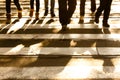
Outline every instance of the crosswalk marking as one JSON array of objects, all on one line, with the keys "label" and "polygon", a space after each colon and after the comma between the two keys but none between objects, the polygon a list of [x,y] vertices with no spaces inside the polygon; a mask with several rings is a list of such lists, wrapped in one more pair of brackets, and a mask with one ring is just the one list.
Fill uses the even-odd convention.
[{"label": "crosswalk marking", "polygon": [[45,57],[49,56],[47,57],[52,56],[59,56],[57,57],[63,56],[67,56],[65,57],[69,56],[73,57],[75,56],[79,58],[79,57],[82,58],[96,57],[96,58],[100,59],[104,58],[102,59],[109,58],[119,58],[120,56],[120,47],[83,47],[85,48],[81,47],[68,47],[70,48],[64,47],[44,47],[40,46],[42,47],[37,46],[41,44],[36,44],[29,46],[31,47],[26,47],[22,44],[20,44],[14,47],[0,47],[0,56],[29,56],[27,57],[34,56],[44,56],[42,57],[47,56]]},{"label": "crosswalk marking", "polygon": [[[5,1],[1,0],[0,1],[0,79],[45,79],[62,80],[66,79],[71,80],[71,79],[84,80],[100,79],[105,80],[109,80],[120,79],[120,39],[120,8],[119,10],[120,4],[119,6],[120,2],[119,0],[113,0],[109,21],[110,25],[111,25],[110,28],[106,28],[102,26],[102,20],[103,16],[100,17],[100,23],[95,25],[94,20],[94,16],[91,16],[90,5],[90,0],[86,0],[85,21],[83,24],[78,24],[79,20],[79,15],[80,17],[79,10],[80,0],[77,0],[78,4],[77,2],[76,10],[72,18],[72,21],[68,26],[69,29],[66,31],[61,31],[61,26],[59,22],[58,11],[58,7],[57,0],[54,1],[56,1],[55,10],[56,17],[55,18],[51,18],[50,13],[49,15],[45,17],[43,16],[44,12],[44,1],[41,0],[40,11],[40,18],[39,20],[35,20],[35,14],[31,19],[29,16],[29,10],[30,6],[29,4],[29,0],[20,0],[21,5],[23,8],[23,17],[20,19],[17,18],[17,10],[13,2],[12,2],[11,6],[12,10],[12,19],[10,24],[6,24],[5,3]],[[97,8],[99,4],[99,0],[95,0],[97,1]]]}]

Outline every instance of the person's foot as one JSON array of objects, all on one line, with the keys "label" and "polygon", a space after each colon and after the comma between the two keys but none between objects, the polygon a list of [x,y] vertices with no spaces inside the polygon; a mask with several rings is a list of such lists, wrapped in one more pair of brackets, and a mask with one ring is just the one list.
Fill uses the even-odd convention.
[{"label": "person's foot", "polygon": [[99,18],[95,17],[95,23],[99,23]]},{"label": "person's foot", "polygon": [[7,24],[9,24],[11,21],[11,14],[9,13],[6,14],[6,20],[7,18],[6,23]]},{"label": "person's foot", "polygon": [[39,18],[39,13],[37,11],[35,14],[35,19],[38,20]]},{"label": "person's foot", "polygon": [[81,23],[85,23],[83,22],[85,21],[80,19],[78,23],[83,24]]},{"label": "person's foot", "polygon": [[60,30],[65,31],[67,30],[67,25],[62,25],[62,29]]},{"label": "person's foot", "polygon": [[55,17],[55,13],[53,12],[51,12],[51,17]]},{"label": "person's foot", "polygon": [[72,21],[69,17],[67,24],[70,24]]},{"label": "person's foot", "polygon": [[31,18],[33,15],[34,9],[31,9],[29,15]]},{"label": "person's foot", "polygon": [[93,12],[95,11],[91,12],[91,16],[95,16],[95,12]]},{"label": "person's foot", "polygon": [[45,10],[44,16],[47,16],[48,14],[48,10]]},{"label": "person's foot", "polygon": [[22,10],[18,10],[18,17],[19,19],[22,18]]},{"label": "person's foot", "polygon": [[84,23],[84,16],[80,16],[79,23]]},{"label": "person's foot", "polygon": [[103,22],[103,27],[110,27],[110,26],[107,22]]}]

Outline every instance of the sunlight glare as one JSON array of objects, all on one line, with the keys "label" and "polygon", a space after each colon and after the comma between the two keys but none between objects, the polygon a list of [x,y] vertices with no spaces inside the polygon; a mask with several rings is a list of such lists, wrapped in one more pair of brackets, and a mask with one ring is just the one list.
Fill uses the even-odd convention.
[{"label": "sunlight glare", "polygon": [[77,45],[77,44],[78,43],[73,40],[71,40],[70,43],[70,47],[73,47]]},{"label": "sunlight glare", "polygon": [[14,54],[20,51],[22,50],[20,49],[24,48],[24,45],[23,44],[20,44],[18,45],[7,52],[4,54]]},{"label": "sunlight glare", "polygon": [[26,20],[27,19],[21,19],[13,25],[7,32],[7,34],[8,34],[13,31],[13,33],[22,28],[23,27],[24,27]]},{"label": "sunlight glare", "polygon": [[33,55],[40,54],[41,50],[42,47],[48,45],[50,43],[48,42],[50,41],[46,40],[44,41],[43,41],[39,43],[31,45],[28,51],[29,56],[30,55]]}]

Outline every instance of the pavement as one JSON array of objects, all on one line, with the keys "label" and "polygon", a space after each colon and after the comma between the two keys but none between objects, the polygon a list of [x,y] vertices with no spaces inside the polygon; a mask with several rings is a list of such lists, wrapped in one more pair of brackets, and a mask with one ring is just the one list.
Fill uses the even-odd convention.
[{"label": "pavement", "polygon": [[[50,80],[119,80],[120,78],[120,26],[120,11],[119,6],[120,8],[120,4],[119,0],[113,0],[109,21],[110,25],[110,28],[106,28],[102,26],[102,15],[100,18],[100,23],[95,25],[94,20],[94,15],[91,15],[90,8],[90,2],[91,1],[87,0],[85,9],[86,9],[85,19],[83,24],[79,24],[79,0],[77,2],[77,4],[75,12],[72,18],[72,21],[68,26],[69,29],[66,31],[61,31],[61,26],[59,22],[58,11],[58,7],[57,0],[56,1],[55,7],[55,11],[56,17],[52,18],[50,17],[50,13],[47,17],[43,16],[44,12],[44,4],[41,0],[40,11],[40,19],[35,21],[34,16],[31,19],[29,16],[29,1],[27,0],[20,0],[21,5],[23,8],[23,17],[20,19],[17,18],[17,11],[15,6],[12,2],[12,18],[11,23],[7,24],[6,25],[5,6],[5,1],[0,0],[0,79],[2,80],[6,79],[7,80],[30,80],[28,79],[35,80],[43,80],[41,79]],[[98,7],[99,4],[99,0],[96,0],[97,4]]]}]

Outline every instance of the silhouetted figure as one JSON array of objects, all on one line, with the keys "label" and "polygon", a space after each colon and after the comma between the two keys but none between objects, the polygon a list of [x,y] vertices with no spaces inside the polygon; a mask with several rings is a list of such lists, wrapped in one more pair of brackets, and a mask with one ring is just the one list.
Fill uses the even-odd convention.
[{"label": "silhouetted figure", "polygon": [[[11,20],[11,0],[6,0],[6,10],[7,14],[6,12],[7,21],[10,22]],[[21,18],[22,16],[22,9],[19,3],[19,0],[13,0],[15,5],[16,5],[18,12],[18,18]]]},{"label": "silhouetted figure", "polygon": [[[86,0],[80,0],[80,16],[79,23],[83,23],[84,21],[85,9],[85,4]],[[96,1],[95,0],[91,0],[91,11],[93,15],[96,9]]]},{"label": "silhouetted figure", "polygon": [[104,11],[103,18],[103,24],[101,24],[105,27],[109,27],[111,25],[108,24],[108,20],[110,12],[112,0],[100,0],[100,6],[99,6],[95,15],[95,22],[98,23],[99,23],[99,18],[102,13],[102,11]]},{"label": "silhouetted figure", "polygon": [[[55,17],[54,9],[55,5],[55,0],[50,0],[50,4],[51,6],[50,7],[50,11],[51,17]],[[49,6],[48,8],[49,4],[48,5],[49,1],[49,0],[44,0],[45,6],[45,11],[44,16],[47,16],[48,14]]]},{"label": "silhouetted figure", "polygon": [[67,26],[67,24],[69,24],[71,20],[71,18],[75,10],[76,6],[76,0],[58,0],[59,8],[59,20],[62,26],[62,30],[66,30]]},{"label": "silhouetted figure", "polygon": [[[40,2],[39,0],[36,0],[36,8],[35,19],[39,19],[39,14]],[[30,0],[30,12],[29,16],[32,17],[33,16],[34,8],[34,0]]]}]

